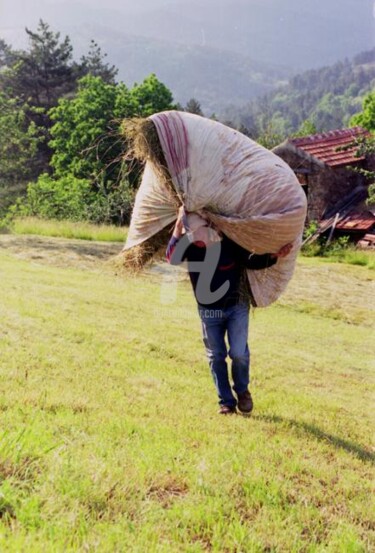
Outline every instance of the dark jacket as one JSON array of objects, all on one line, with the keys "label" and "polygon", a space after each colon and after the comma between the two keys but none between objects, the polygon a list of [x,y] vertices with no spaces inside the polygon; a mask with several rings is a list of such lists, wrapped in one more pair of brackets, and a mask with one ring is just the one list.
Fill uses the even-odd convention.
[{"label": "dark jacket", "polygon": [[252,254],[225,236],[222,241],[214,244],[207,248],[203,244],[199,246],[194,243],[189,243],[186,235],[179,240],[172,237],[168,245],[166,255],[168,261],[172,264],[177,265],[187,259],[189,275],[198,304],[204,307],[212,309],[220,309],[232,306],[251,297],[251,291],[245,273],[245,269],[258,270],[270,267],[276,263],[277,259],[269,254],[260,255]]}]

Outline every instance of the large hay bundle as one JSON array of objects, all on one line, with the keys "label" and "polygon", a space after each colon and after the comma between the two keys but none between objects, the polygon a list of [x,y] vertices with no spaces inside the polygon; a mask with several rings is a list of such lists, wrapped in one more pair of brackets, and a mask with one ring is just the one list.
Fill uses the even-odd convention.
[{"label": "large hay bundle", "polygon": [[[306,211],[306,198],[301,186],[289,166],[274,154],[240,133],[217,122],[187,113],[172,111],[153,115],[149,119],[124,123],[126,135],[133,139],[134,154],[146,161],[144,174],[137,196],[124,253],[126,260],[130,262],[136,247],[139,252],[146,251],[156,236],[176,219],[177,206],[183,203],[188,211],[196,212],[207,218],[228,236],[249,251],[260,254],[276,252],[288,242],[293,242],[294,248],[286,258],[281,258],[273,267],[260,271],[248,271],[248,276],[255,302],[259,306],[266,306],[276,300],[285,288],[292,275],[301,240]],[[138,254],[138,265],[142,265],[143,253]]]}]

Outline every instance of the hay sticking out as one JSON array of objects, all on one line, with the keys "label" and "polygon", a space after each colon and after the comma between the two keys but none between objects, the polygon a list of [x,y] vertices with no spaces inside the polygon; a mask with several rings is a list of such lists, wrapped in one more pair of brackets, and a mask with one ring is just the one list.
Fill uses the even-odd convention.
[{"label": "hay sticking out", "polygon": [[[156,127],[150,118],[132,118],[123,120],[121,127],[121,132],[126,142],[127,146],[126,159],[134,158],[143,163],[147,162],[151,163],[158,179],[172,192],[176,205],[176,211],[181,204],[180,200],[173,184],[161,146]],[[139,245],[128,250],[123,250],[114,262],[118,269],[133,272],[139,272],[150,262],[156,257],[160,257],[165,255],[165,250],[173,228],[169,226]]]},{"label": "hay sticking out", "polygon": [[145,118],[130,118],[123,121],[121,127],[121,131],[128,145],[127,157],[134,158],[144,163],[147,161],[151,162],[155,171],[161,180],[174,194],[179,205],[181,204],[173,184],[167,165],[159,138],[157,133],[157,129],[151,119]]},{"label": "hay sticking out", "polygon": [[114,258],[113,263],[117,269],[130,273],[138,273],[149,263],[153,261],[157,258],[163,259],[165,257],[165,253],[167,246],[173,227],[168,226],[152,237],[139,245],[127,250],[123,250],[119,255]]},{"label": "hay sticking out", "polygon": [[145,161],[149,160],[156,164],[161,164],[166,165],[162,149],[155,126],[151,119],[143,118],[132,118],[124,120],[121,126],[121,131],[123,135],[128,142],[130,147],[129,152],[132,156],[141,161]]}]

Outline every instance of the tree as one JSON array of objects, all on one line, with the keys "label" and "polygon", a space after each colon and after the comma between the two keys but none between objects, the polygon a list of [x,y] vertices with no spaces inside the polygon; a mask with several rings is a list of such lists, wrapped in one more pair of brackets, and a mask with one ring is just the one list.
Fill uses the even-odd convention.
[{"label": "tree", "polygon": [[81,57],[81,69],[84,74],[89,74],[93,76],[98,76],[102,78],[105,83],[114,84],[118,69],[113,65],[111,66],[104,61],[108,54],[103,53],[99,45],[93,40],[91,40],[88,54]]},{"label": "tree", "polygon": [[[355,126],[358,125],[368,130],[373,133],[375,132],[375,92],[371,92],[364,98],[363,105],[363,111],[353,116],[350,121],[351,125]],[[374,159],[375,153],[375,137],[372,133],[373,136],[357,139],[356,144],[358,146],[357,153],[358,156],[364,156]],[[358,168],[357,171],[364,175],[370,184],[368,190],[367,205],[375,205],[375,171],[367,169]]]},{"label": "tree", "polygon": [[3,50],[7,63],[7,68],[0,73],[0,88],[7,97],[16,99],[19,106],[29,106],[27,116],[36,126],[40,138],[36,154],[29,162],[33,169],[33,173],[35,177],[43,171],[48,170],[48,166],[51,155],[51,151],[48,145],[49,139],[49,130],[52,124],[48,113],[51,108],[57,104],[59,98],[72,93],[76,86],[76,80],[78,73],[78,67],[72,60],[72,47],[68,36],[60,42],[60,33],[54,33],[44,21],[40,20],[36,33],[26,28],[30,43],[30,49],[26,51],[11,51],[3,46]]},{"label": "tree", "polygon": [[118,85],[105,83],[102,78],[88,75],[80,79],[76,96],[71,99],[61,99],[57,107],[51,109],[50,116],[54,124],[51,130],[52,139],[50,145],[54,151],[51,161],[51,165],[57,178],[69,174],[80,179],[90,179],[92,183],[106,182],[110,179],[117,182],[121,169],[121,163],[113,163],[121,158],[122,146],[118,129],[118,124],[120,119],[133,116],[137,110],[130,92],[124,84]]},{"label": "tree", "polygon": [[[88,181],[94,196],[89,196],[89,208],[84,212],[73,200],[69,203],[75,218],[79,207],[82,218],[87,217],[97,222],[112,222],[123,223],[128,221],[134,193],[132,189],[133,176],[129,175],[123,158],[125,145],[120,132],[120,123],[122,119],[139,115],[148,115],[157,111],[170,108],[172,96],[170,91],[152,75],[130,90],[123,83],[117,84],[106,83],[101,77],[87,75],[79,80],[78,89],[74,98],[62,98],[57,106],[51,109],[49,114],[54,124],[51,129],[52,138],[50,145],[54,151],[51,161],[51,165],[54,171],[53,182],[45,175],[40,176],[41,186],[37,184],[30,199],[30,210],[42,209],[46,213],[48,197],[53,198],[53,208],[61,204],[62,198],[66,197],[69,182],[81,191]],[[64,191],[62,195],[58,193],[60,180]],[[67,213],[63,206],[57,213]],[[47,188],[51,188],[51,195],[46,194]],[[40,194],[44,195],[40,202],[38,198]]]},{"label": "tree", "polygon": [[73,49],[68,35],[60,42],[60,33],[51,31],[48,24],[41,19],[35,33],[26,28],[26,32],[29,38],[30,47],[29,51],[21,51],[13,52],[11,66],[0,75],[0,85],[4,92],[13,97],[19,98],[22,102],[27,102],[34,107],[42,108],[44,113],[57,104],[57,100],[75,89],[76,78],[78,69],[77,65],[73,63],[72,54]]},{"label": "tree", "polygon": [[27,114],[29,110],[28,105],[18,106],[16,101],[8,98],[0,92],[0,215],[4,215],[5,211],[14,200],[16,196],[25,191],[27,181],[32,175],[29,161],[35,155],[38,145],[37,130],[34,123],[29,121]]},{"label": "tree", "polygon": [[363,127],[370,131],[375,131],[375,92],[371,92],[364,98],[363,105],[363,111],[357,114],[352,117],[350,122],[352,126],[358,125]]},{"label": "tree", "polygon": [[185,111],[194,114],[202,116],[204,115],[201,108],[199,101],[194,98],[191,98],[187,103],[185,107]]},{"label": "tree", "polygon": [[14,55],[11,48],[4,40],[0,38],[0,69],[8,67],[12,63],[13,59],[13,55]]},{"label": "tree", "polygon": [[317,129],[315,125],[310,119],[306,119],[300,126],[297,132],[293,134],[293,137],[297,138],[298,137],[303,137],[313,135],[318,133]]},{"label": "tree", "polygon": [[173,99],[171,91],[162,83],[157,78],[155,74],[152,74],[148,77],[140,84],[135,84],[131,92],[132,99],[135,103],[137,111],[136,110],[136,115],[146,117],[158,112],[172,109],[175,107],[172,105]]}]

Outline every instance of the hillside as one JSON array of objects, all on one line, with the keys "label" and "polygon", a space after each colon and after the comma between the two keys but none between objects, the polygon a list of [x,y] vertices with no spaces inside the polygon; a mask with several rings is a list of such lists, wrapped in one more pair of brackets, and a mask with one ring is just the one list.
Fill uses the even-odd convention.
[{"label": "hillside", "polygon": [[333,65],[295,75],[288,82],[270,93],[258,98],[239,109],[233,106],[224,111],[222,115],[225,119],[232,121],[235,126],[243,125],[255,136],[263,131],[267,125],[272,127],[273,132],[285,136],[297,131],[301,124],[307,119],[311,121],[319,132],[340,128],[349,124],[351,116],[361,110],[363,98],[368,92],[375,89],[375,49],[356,55],[353,60],[344,60]]},{"label": "hillside", "polygon": [[[101,35],[105,50],[112,53],[110,60],[120,69],[118,77],[129,85],[142,81],[144,77],[153,72],[164,83],[172,90],[175,99],[183,105],[192,97],[198,98],[204,111],[210,114],[233,102],[240,105],[249,100],[272,90],[290,77],[291,71],[286,68],[270,64],[260,63],[242,54],[199,45],[188,46],[163,40],[147,39],[141,36],[127,35],[101,29]],[[86,30],[83,36],[76,42],[77,52],[84,50],[90,35]]]}]

